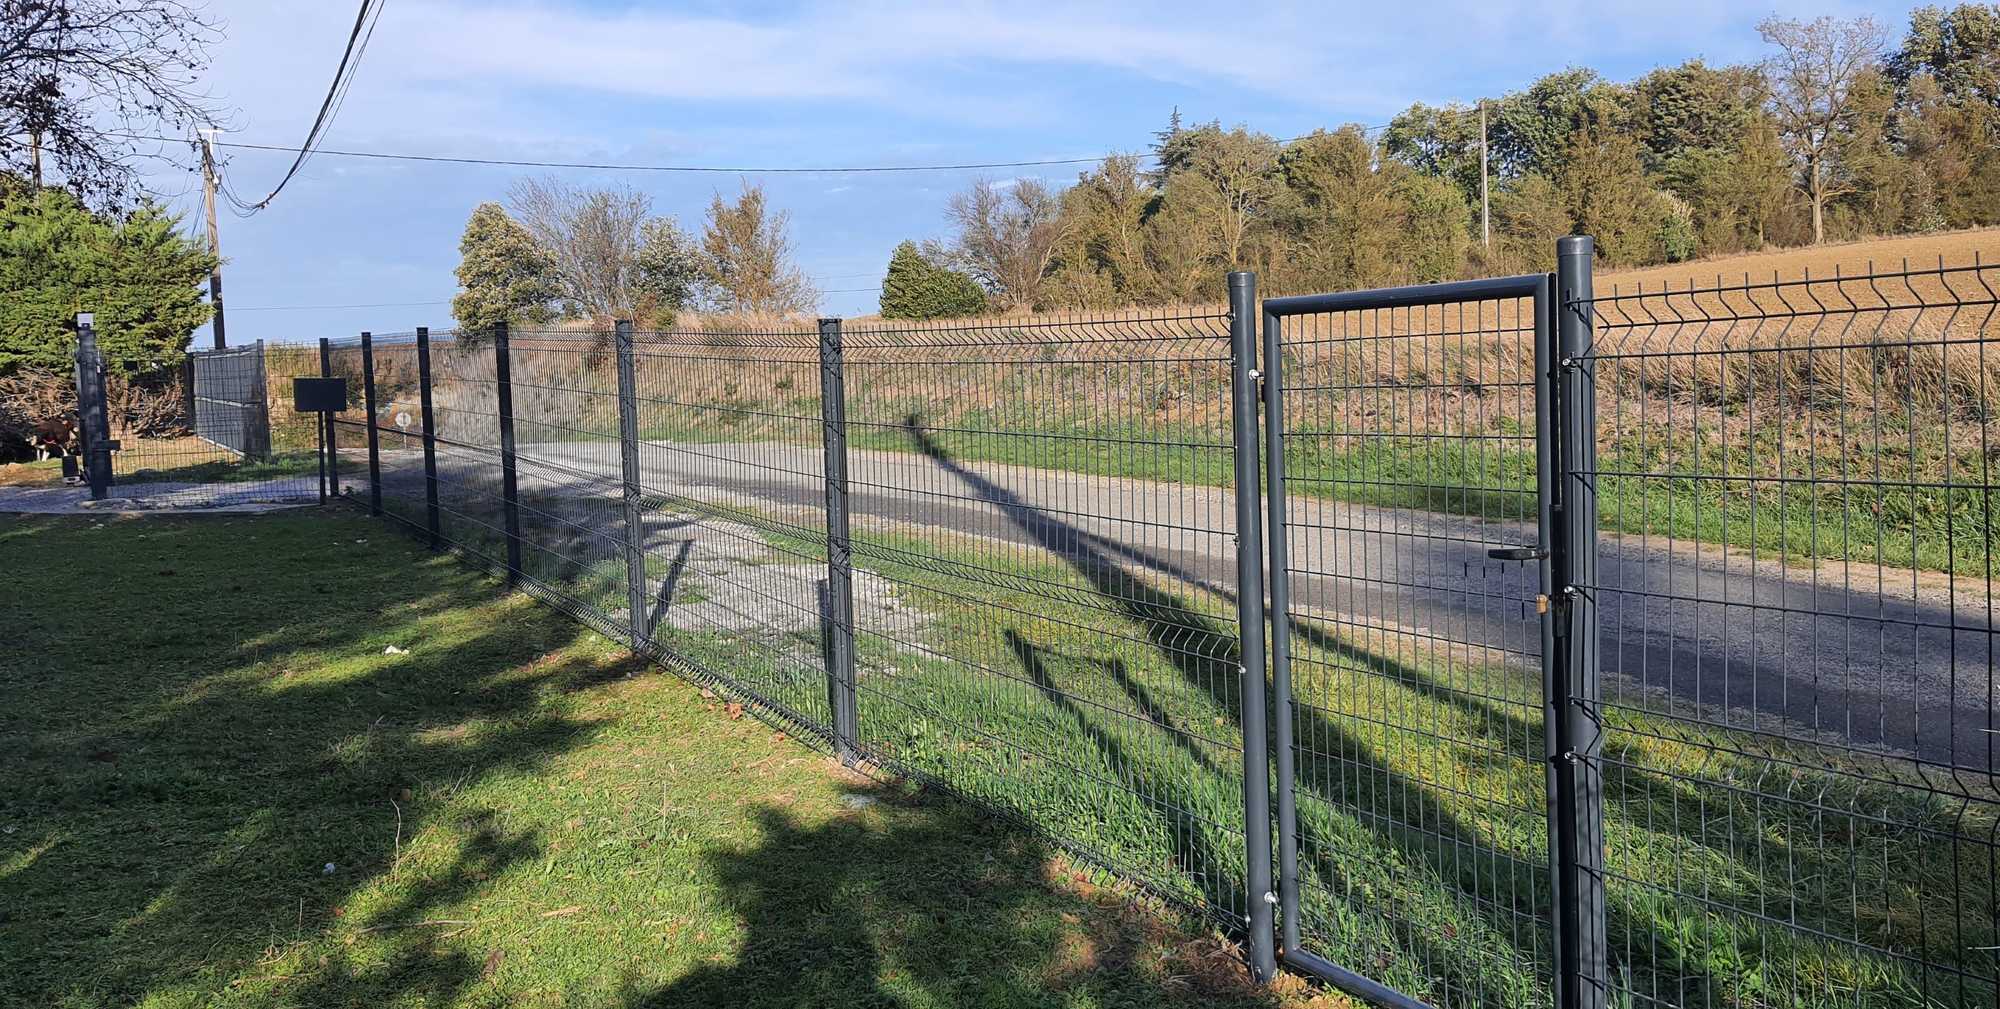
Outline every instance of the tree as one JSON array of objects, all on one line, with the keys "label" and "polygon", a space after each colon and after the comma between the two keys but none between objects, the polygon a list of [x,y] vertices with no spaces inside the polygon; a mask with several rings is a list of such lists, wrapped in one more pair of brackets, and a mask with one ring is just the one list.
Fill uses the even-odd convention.
[{"label": "tree", "polygon": [[947,214],[959,229],[951,250],[955,264],[980,282],[1001,309],[1031,308],[1042,302],[1043,282],[1053,262],[1065,227],[1060,200],[1045,186],[1033,179],[1018,179],[1006,186],[980,179],[968,190],[951,196]]},{"label": "tree", "polygon": [[931,319],[975,315],[985,311],[987,306],[984,292],[973,278],[944,265],[909,240],[896,246],[887,269],[879,301],[880,313],[886,319]]},{"label": "tree", "polygon": [[454,273],[462,290],[452,300],[452,313],[460,328],[470,332],[482,332],[504,322],[544,323],[552,316],[551,305],[559,296],[550,259],[531,234],[496,202],[479,204],[470,217],[460,242],[461,262]]},{"label": "tree", "polygon": [[17,188],[0,192],[0,289],[8,293],[0,302],[0,375],[22,368],[72,370],[76,343],[74,319],[78,312],[92,312],[106,362],[116,373],[139,374],[178,361],[189,345],[194,330],[209,320],[211,309],[202,299],[199,286],[214,265],[214,256],[180,230],[180,219],[149,202],[123,214],[91,211],[72,193],[52,188],[33,193]]},{"label": "tree", "polygon": [[1286,148],[1277,163],[1278,194],[1271,199],[1269,214],[1284,267],[1274,279],[1278,289],[1331,290],[1380,285],[1396,278],[1404,207],[1392,175],[1410,170],[1396,162],[1388,172],[1378,171],[1376,151],[1360,127],[1349,124],[1334,132],[1317,131]]},{"label": "tree", "polygon": [[1779,50],[1764,66],[1771,83],[1771,106],[1783,139],[1798,168],[1798,188],[1810,207],[1812,242],[1824,242],[1827,203],[1854,190],[1846,158],[1851,125],[1849,119],[1858,84],[1876,67],[1883,44],[1883,30],[1869,17],[1847,20],[1821,17],[1809,22],[1769,17],[1758,25],[1762,39]]},{"label": "tree", "polygon": [[1174,190],[1184,208],[1199,222],[1217,245],[1220,264],[1228,270],[1249,266],[1248,250],[1255,226],[1279,191],[1276,169],[1279,150],[1276,141],[1263,133],[1253,133],[1241,127],[1225,132],[1216,121],[1195,128],[1171,130],[1161,141],[1155,155],[1160,166],[1156,176],[1164,190]]},{"label": "tree", "polygon": [[745,182],[735,203],[727,203],[718,192],[712,199],[703,236],[704,277],[709,303],[722,312],[787,314],[812,311],[819,297],[807,278],[793,265],[788,213],[769,214],[762,187]]},{"label": "tree", "polygon": [[1455,104],[1439,107],[1417,103],[1393,118],[1381,137],[1382,153],[1426,174],[1447,179],[1460,188],[1468,200],[1476,200],[1479,190],[1479,109]]},{"label": "tree", "polygon": [[24,178],[54,173],[87,204],[108,209],[122,202],[135,180],[133,144],[118,134],[172,134],[212,121],[213,115],[196,83],[208,62],[207,47],[219,34],[199,6],[177,0],[0,0],[0,167]]},{"label": "tree", "polygon": [[1045,297],[1051,304],[1077,308],[1111,308],[1149,299],[1156,285],[1147,260],[1144,224],[1158,195],[1146,182],[1134,157],[1113,155],[1092,171],[1085,172],[1061,195],[1061,237],[1045,287]]},{"label": "tree", "polygon": [[1553,177],[1562,171],[1561,161],[1577,131],[1598,128],[1623,128],[1631,99],[1630,90],[1603,80],[1594,70],[1573,68],[1540,78],[1523,91],[1507,95],[1494,104],[1489,125],[1489,144],[1497,176],[1507,179],[1534,172]]},{"label": "tree", "polygon": [[559,294],[573,315],[598,318],[632,318],[638,313],[637,263],[642,242],[641,229],[651,217],[651,197],[631,188],[581,188],[549,176],[519,179],[508,191],[513,213],[547,255]]},{"label": "tree", "polygon": [[2000,107],[2000,5],[1965,3],[1948,10],[1934,6],[1921,7],[1912,12],[1910,27],[1901,46],[1885,63],[1885,74],[1900,90],[1907,89],[1915,78],[1925,75],[1935,81],[1940,98],[1954,105],[1982,105],[1988,108]]},{"label": "tree", "polygon": [[641,243],[634,266],[635,276],[633,282],[641,315],[648,316],[654,328],[662,328],[671,324],[675,315],[695,302],[703,282],[702,254],[692,238],[670,218],[653,218],[641,225]]}]

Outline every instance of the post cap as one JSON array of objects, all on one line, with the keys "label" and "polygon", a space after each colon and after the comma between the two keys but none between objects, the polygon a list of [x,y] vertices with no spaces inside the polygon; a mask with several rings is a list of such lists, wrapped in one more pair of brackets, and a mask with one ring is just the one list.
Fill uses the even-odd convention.
[{"label": "post cap", "polygon": [[75,320],[78,327],[83,328],[89,328],[94,327],[94,313],[89,312],[77,313]]},{"label": "post cap", "polygon": [[1594,255],[1594,237],[1587,235],[1570,235],[1557,239],[1557,254],[1559,258]]}]

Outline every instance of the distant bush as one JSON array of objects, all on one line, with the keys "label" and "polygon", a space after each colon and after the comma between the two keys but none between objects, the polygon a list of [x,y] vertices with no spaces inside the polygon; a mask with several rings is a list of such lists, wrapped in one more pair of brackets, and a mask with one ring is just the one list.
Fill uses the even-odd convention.
[{"label": "distant bush", "polygon": [[881,316],[886,319],[930,319],[977,315],[987,310],[987,300],[984,292],[972,277],[942,265],[924,254],[914,242],[904,241],[894,250],[883,284],[879,302]]}]

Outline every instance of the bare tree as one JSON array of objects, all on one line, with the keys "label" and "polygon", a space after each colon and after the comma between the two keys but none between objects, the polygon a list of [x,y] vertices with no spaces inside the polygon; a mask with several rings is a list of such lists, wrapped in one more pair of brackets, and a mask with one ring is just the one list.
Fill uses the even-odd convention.
[{"label": "bare tree", "polygon": [[1006,187],[987,180],[977,181],[970,190],[952,196],[947,211],[960,230],[952,249],[954,261],[983,284],[1003,309],[1031,307],[1040,302],[1044,281],[1056,256],[1067,226],[1059,197],[1035,180],[1021,179]]},{"label": "bare tree", "polygon": [[1824,240],[1824,210],[1828,202],[1854,190],[1845,175],[1842,155],[1857,87],[1876,71],[1884,45],[1884,31],[1872,18],[1838,19],[1822,16],[1810,22],[1769,18],[1758,24],[1763,39],[1780,50],[1764,64],[1771,86],[1771,108],[1779,123],[1785,145],[1800,169],[1797,186],[1810,206],[1814,245]]},{"label": "bare tree", "polygon": [[214,110],[196,83],[208,63],[207,47],[220,33],[199,7],[173,0],[0,0],[0,167],[24,177],[42,178],[45,165],[84,201],[101,206],[116,205],[134,187],[134,141],[116,134],[173,134],[214,120]]},{"label": "bare tree", "polygon": [[508,191],[511,211],[550,258],[560,296],[576,314],[599,318],[631,318],[637,312],[640,290],[639,263],[643,240],[642,229],[651,217],[651,197],[632,188],[602,189],[578,187],[548,176],[518,180]]},{"label": "bare tree", "polygon": [[818,293],[793,263],[787,212],[769,213],[763,188],[745,181],[738,199],[730,204],[717,192],[711,203],[702,240],[705,280],[710,304],[719,311],[743,313],[763,312],[787,314],[811,311],[817,305]]}]

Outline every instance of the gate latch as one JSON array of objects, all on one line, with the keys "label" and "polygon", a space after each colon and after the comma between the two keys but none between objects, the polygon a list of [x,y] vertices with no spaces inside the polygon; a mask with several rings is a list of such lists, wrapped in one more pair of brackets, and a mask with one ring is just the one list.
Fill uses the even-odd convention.
[{"label": "gate latch", "polygon": [[1548,556],[1547,550],[1540,547],[1505,547],[1503,548],[1492,548],[1487,551],[1487,555],[1491,559],[1503,561],[1524,561],[1539,560]]}]

